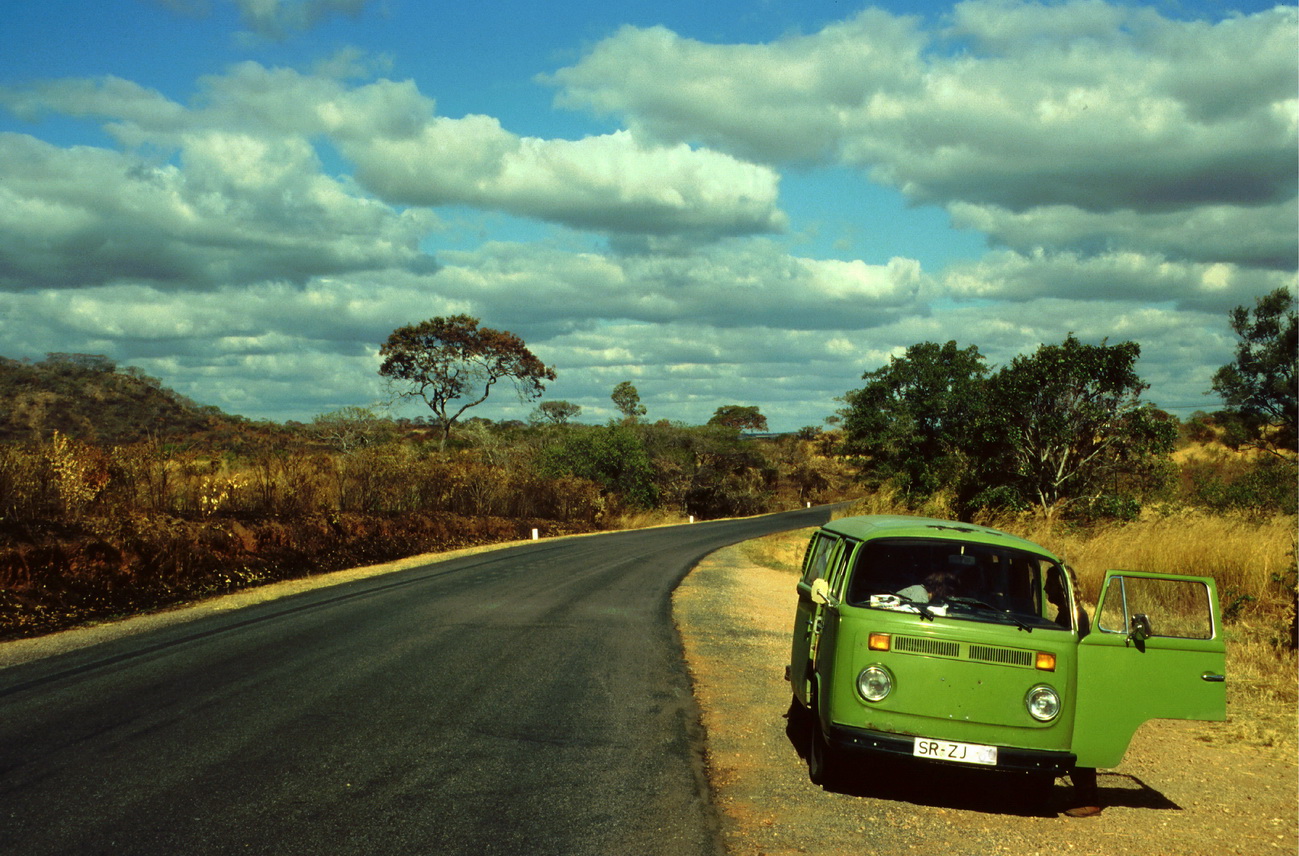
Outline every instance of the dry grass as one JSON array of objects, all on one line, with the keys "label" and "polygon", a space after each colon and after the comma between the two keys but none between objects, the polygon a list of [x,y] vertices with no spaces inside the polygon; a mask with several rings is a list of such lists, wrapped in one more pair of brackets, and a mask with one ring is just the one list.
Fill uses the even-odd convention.
[{"label": "dry grass", "polygon": [[1270,611],[1277,606],[1285,593],[1277,581],[1290,569],[1296,539],[1296,518],[1285,514],[1267,518],[1189,513],[1151,517],[1131,523],[1080,529],[1038,520],[999,521],[997,526],[1049,547],[1068,562],[1078,574],[1085,599],[1095,600],[1105,569],[1135,570],[1214,577],[1224,601],[1232,597],[1250,597],[1259,609]]},{"label": "dry grass", "polygon": [[676,510],[654,509],[641,509],[630,508],[620,510],[611,515],[603,527],[610,530],[620,530],[640,529],[679,524],[687,521],[686,516]]},{"label": "dry grass", "polygon": [[744,558],[756,565],[795,574],[800,571],[804,552],[813,529],[803,529],[779,533],[740,543],[739,548]]}]

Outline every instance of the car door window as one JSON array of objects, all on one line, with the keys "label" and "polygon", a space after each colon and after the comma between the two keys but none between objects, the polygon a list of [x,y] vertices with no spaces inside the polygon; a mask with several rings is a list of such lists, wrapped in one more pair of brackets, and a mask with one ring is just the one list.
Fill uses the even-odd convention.
[{"label": "car door window", "polygon": [[818,532],[810,543],[806,558],[802,582],[809,586],[816,580],[825,576],[828,560],[838,539],[825,533]]},{"label": "car door window", "polygon": [[1191,639],[1212,639],[1214,634],[1212,605],[1207,587],[1195,581],[1146,577],[1116,576],[1106,590],[1103,601],[1098,610],[1098,628],[1105,632],[1126,634],[1132,631],[1134,616],[1144,616],[1148,633],[1152,636]]}]

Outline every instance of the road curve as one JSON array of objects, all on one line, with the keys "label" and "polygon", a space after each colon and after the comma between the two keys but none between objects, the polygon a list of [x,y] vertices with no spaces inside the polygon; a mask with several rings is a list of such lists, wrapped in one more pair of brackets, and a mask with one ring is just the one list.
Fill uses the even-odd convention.
[{"label": "road curve", "polygon": [[44,854],[420,854],[714,854],[722,852],[702,770],[697,718],[669,609],[671,590],[698,559],[725,544],[825,521],[826,509],[542,542],[430,564],[224,613],[0,671],[0,854]]}]

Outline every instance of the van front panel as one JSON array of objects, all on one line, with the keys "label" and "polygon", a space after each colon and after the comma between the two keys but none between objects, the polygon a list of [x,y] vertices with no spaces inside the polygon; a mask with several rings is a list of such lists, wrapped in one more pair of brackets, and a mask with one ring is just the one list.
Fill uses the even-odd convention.
[{"label": "van front panel", "polygon": [[[935,617],[934,621],[873,610],[841,607],[835,624],[836,656],[830,666],[829,724],[907,736],[1050,751],[1067,751],[1070,747],[1075,698],[1074,671],[1076,636],[1065,630],[1025,631]],[[1049,722],[1040,722],[1030,714],[1025,700],[1034,687],[1050,686],[1060,698],[1060,712]],[[866,700],[859,689],[859,675],[870,665],[887,669],[893,688],[881,701]],[[888,650],[871,650],[871,636],[888,637]],[[1053,670],[1037,668],[1049,655]]]}]

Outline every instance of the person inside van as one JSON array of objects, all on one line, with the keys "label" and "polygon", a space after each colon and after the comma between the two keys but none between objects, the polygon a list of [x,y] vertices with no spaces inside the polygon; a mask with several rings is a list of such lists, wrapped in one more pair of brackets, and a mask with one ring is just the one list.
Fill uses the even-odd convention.
[{"label": "person inside van", "polygon": [[957,596],[958,580],[956,574],[950,571],[939,571],[929,575],[925,580],[924,585],[931,601],[940,601],[949,597]]},{"label": "person inside van", "polygon": [[1076,624],[1080,638],[1087,635],[1090,629],[1090,622],[1086,611],[1079,606],[1072,614],[1071,612],[1063,577],[1064,571],[1054,566],[1047,575],[1045,583],[1045,594],[1047,601],[1053,608],[1052,621],[1067,629],[1073,628]]},{"label": "person inside van", "polygon": [[957,592],[957,579],[954,573],[947,571],[940,571],[927,575],[921,583],[915,583],[895,592],[898,596],[908,601],[921,603],[930,602],[940,602],[945,598],[955,596]]}]

